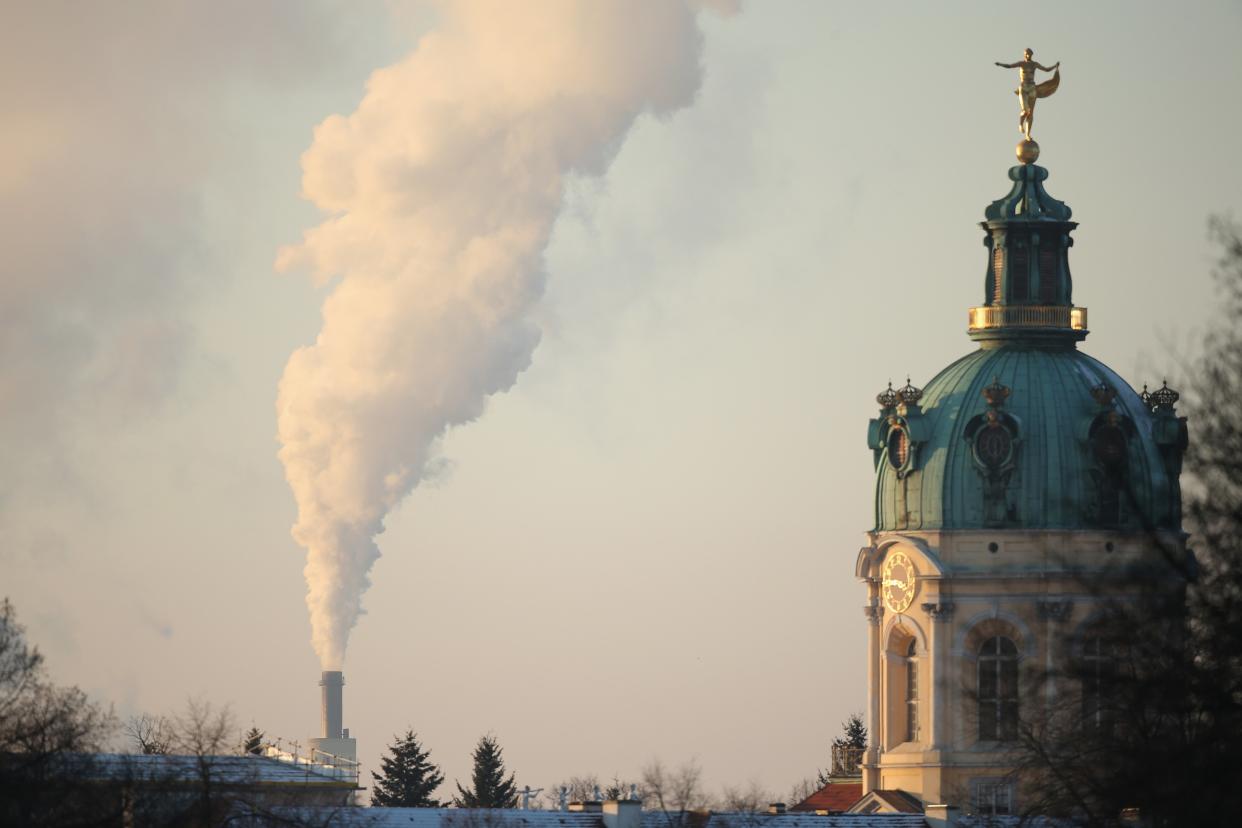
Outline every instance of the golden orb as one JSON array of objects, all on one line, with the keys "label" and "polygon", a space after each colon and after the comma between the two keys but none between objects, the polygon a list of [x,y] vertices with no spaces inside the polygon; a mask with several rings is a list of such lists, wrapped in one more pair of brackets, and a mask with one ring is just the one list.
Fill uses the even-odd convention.
[{"label": "golden orb", "polygon": [[1017,158],[1024,164],[1032,164],[1038,159],[1040,152],[1039,146],[1034,140],[1028,139],[1024,139],[1018,143],[1015,150]]}]

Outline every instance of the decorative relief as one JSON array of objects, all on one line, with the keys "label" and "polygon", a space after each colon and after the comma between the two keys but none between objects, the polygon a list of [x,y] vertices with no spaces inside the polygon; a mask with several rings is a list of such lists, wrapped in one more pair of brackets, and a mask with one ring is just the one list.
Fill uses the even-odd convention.
[{"label": "decorative relief", "polygon": [[1161,388],[1149,394],[1144,386],[1143,398],[1152,415],[1152,432],[1159,449],[1169,484],[1169,495],[1164,508],[1164,514],[1157,517],[1159,523],[1179,529],[1182,510],[1181,500],[1180,477],[1184,457],[1188,444],[1186,417],[1177,416],[1176,406],[1181,394],[1170,388],[1165,381]]},{"label": "decorative relief", "polygon": [[892,383],[875,398],[880,408],[880,416],[870,421],[868,433],[868,443],[873,452],[877,470],[883,458],[887,458],[898,479],[903,479],[917,468],[917,457],[919,446],[927,440],[928,434],[919,405],[923,392],[907,379],[906,385],[898,389],[892,389]]},{"label": "decorative relief", "polygon": [[1003,526],[1018,521],[1016,501],[1010,490],[1010,481],[1017,466],[1020,438],[1019,420],[1002,409],[1012,390],[995,378],[992,384],[984,388],[981,393],[988,405],[988,409],[968,422],[963,435],[971,448],[971,457],[977,470],[983,479],[983,515],[985,526]]},{"label": "decorative relief", "polygon": [[950,619],[955,609],[955,605],[952,602],[942,601],[922,603],[921,607],[934,621],[946,621]]},{"label": "decorative relief", "polygon": [[1126,497],[1129,466],[1130,441],[1136,432],[1133,422],[1116,408],[1111,390],[1102,384],[1091,391],[1102,409],[1092,421],[1088,431],[1088,444],[1092,461],[1090,499],[1087,504],[1087,515],[1095,525],[1109,527],[1118,526],[1127,521]]}]

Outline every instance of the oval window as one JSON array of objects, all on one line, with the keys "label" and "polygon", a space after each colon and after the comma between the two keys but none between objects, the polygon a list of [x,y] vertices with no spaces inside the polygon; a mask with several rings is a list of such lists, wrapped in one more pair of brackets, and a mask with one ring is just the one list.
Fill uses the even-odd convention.
[{"label": "oval window", "polygon": [[975,448],[980,462],[989,468],[996,469],[1004,465],[1009,459],[1012,449],[1012,437],[1007,429],[1000,425],[990,425],[980,431],[976,439]]},{"label": "oval window", "polygon": [[891,465],[896,469],[901,469],[906,466],[909,456],[909,437],[903,428],[895,428],[890,431],[888,439],[888,458]]}]

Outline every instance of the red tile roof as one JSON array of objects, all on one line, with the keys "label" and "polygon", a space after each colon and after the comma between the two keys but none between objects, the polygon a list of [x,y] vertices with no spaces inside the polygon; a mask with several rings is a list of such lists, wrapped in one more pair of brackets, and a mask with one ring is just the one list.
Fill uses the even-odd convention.
[{"label": "red tile roof", "polygon": [[856,783],[844,782],[829,783],[800,803],[792,807],[790,811],[810,811],[825,810],[831,812],[843,812],[862,797],[862,781]]}]

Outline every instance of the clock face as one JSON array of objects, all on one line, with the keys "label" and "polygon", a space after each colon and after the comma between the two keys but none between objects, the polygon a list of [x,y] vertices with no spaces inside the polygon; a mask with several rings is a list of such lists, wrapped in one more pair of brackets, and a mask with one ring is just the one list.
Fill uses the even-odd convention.
[{"label": "clock face", "polygon": [[916,579],[915,570],[908,556],[899,551],[887,556],[882,572],[882,595],[885,606],[894,613],[903,613],[913,601],[916,589]]}]

